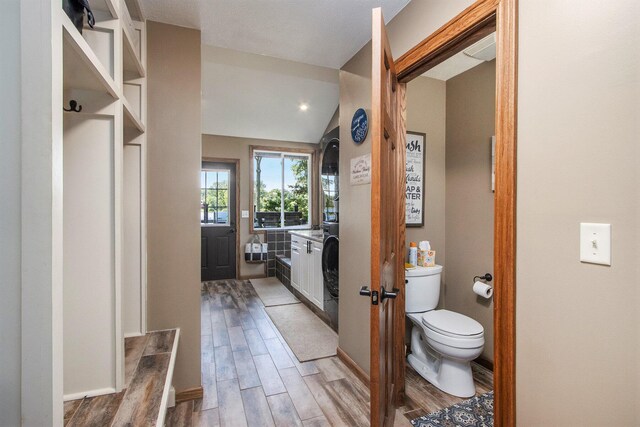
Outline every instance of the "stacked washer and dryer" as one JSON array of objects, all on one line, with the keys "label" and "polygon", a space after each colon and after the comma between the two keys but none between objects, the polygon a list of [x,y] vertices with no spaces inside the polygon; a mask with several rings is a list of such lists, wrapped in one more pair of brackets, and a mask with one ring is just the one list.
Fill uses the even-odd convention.
[{"label": "stacked washer and dryer", "polygon": [[322,256],[322,270],[324,282],[324,310],[330,321],[330,325],[334,330],[338,331],[339,282],[338,266],[339,262],[339,229],[338,225],[339,215],[339,126],[325,135],[321,140],[322,156],[321,166],[322,206],[324,241]]}]

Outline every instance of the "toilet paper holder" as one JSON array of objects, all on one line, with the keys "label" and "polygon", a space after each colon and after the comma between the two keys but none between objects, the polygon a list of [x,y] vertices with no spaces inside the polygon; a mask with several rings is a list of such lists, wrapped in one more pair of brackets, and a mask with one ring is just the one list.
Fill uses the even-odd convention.
[{"label": "toilet paper holder", "polygon": [[492,281],[493,278],[491,274],[489,273],[487,273],[481,276],[475,276],[473,279],[474,284],[477,280],[478,279],[483,280],[488,282]]}]

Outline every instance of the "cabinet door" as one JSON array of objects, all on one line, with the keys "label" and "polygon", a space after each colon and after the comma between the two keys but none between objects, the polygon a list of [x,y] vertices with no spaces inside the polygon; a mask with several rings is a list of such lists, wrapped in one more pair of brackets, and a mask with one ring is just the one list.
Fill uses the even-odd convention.
[{"label": "cabinet door", "polygon": [[312,302],[316,304],[320,309],[324,309],[323,292],[324,294],[324,283],[322,269],[322,256],[323,244],[314,241],[310,257],[312,260],[312,268],[310,268],[312,285],[311,298]]},{"label": "cabinet door", "polygon": [[300,278],[300,287],[299,291],[307,298],[310,299],[310,294],[309,290],[310,286],[310,276],[309,272],[310,264],[310,258],[308,250],[309,248],[309,241],[306,239],[301,239],[300,256],[301,261]]},{"label": "cabinet door", "polygon": [[298,243],[292,240],[291,251],[291,283],[294,289],[300,290],[300,279],[302,275],[301,257],[301,248]]}]

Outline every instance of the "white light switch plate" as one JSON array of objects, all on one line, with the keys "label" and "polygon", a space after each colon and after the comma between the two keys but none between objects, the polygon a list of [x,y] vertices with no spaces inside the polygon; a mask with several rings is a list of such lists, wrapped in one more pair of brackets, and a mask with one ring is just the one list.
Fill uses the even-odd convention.
[{"label": "white light switch plate", "polygon": [[244,218],[249,218],[249,211],[247,210],[242,210],[241,213],[241,217]]},{"label": "white light switch plate", "polygon": [[605,265],[611,266],[611,224],[580,223],[580,261],[582,262]]}]

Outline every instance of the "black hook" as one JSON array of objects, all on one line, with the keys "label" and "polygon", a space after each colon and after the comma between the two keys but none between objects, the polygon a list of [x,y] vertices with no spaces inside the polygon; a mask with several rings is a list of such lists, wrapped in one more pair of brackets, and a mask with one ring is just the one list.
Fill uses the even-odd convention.
[{"label": "black hook", "polygon": [[70,100],[69,103],[70,108],[68,109],[63,107],[63,110],[69,112],[81,112],[82,110],[82,106],[78,104],[76,100]]},{"label": "black hook", "polygon": [[478,279],[484,280],[488,282],[492,281],[493,278],[491,274],[489,273],[484,274],[486,275],[480,276],[475,276],[473,280],[474,282]]}]

